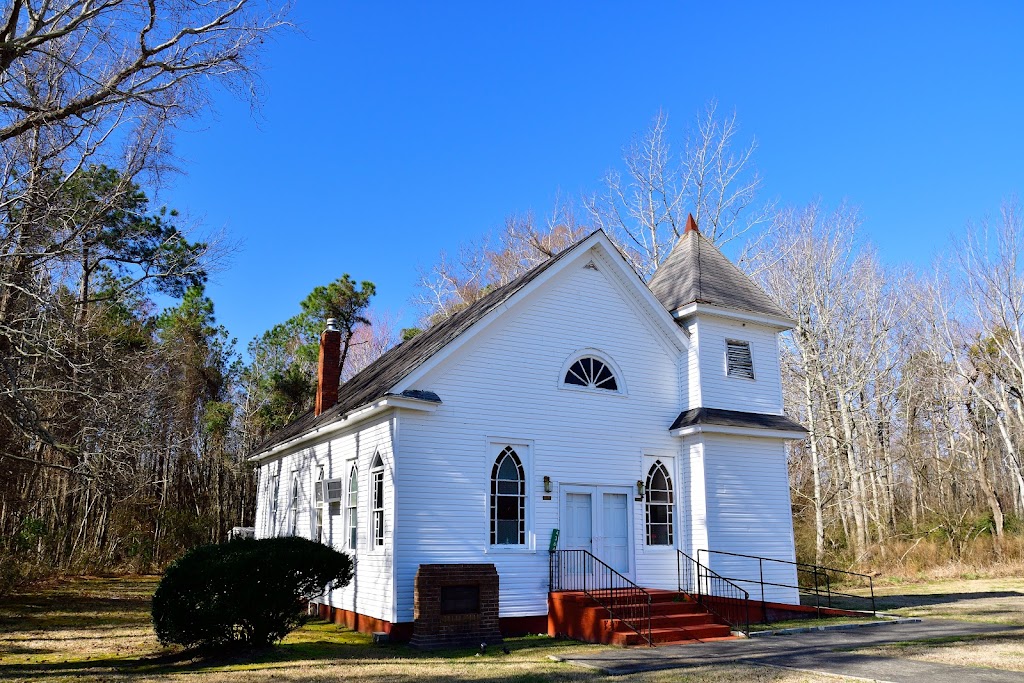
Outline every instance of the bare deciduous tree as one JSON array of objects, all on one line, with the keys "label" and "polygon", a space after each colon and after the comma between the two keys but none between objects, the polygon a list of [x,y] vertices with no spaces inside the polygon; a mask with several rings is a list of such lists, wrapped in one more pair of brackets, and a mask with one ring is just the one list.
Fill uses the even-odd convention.
[{"label": "bare deciduous tree", "polygon": [[587,199],[586,206],[595,227],[603,229],[616,239],[643,278],[647,281],[683,232],[687,214],[692,213],[705,236],[721,246],[767,221],[772,213],[772,206],[755,207],[761,180],[751,162],[757,146],[755,140],[744,146],[737,145],[739,129],[735,114],[722,118],[718,116],[717,104],[713,101],[700,114],[680,149],[674,149],[670,137],[667,113],[659,111],[648,129],[623,151],[624,174],[612,169],[605,177],[603,191]]}]

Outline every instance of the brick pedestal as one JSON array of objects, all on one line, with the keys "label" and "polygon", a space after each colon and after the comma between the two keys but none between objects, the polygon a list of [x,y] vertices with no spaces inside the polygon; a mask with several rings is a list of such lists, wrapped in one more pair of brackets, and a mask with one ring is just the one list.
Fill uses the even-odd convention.
[{"label": "brick pedestal", "polygon": [[494,564],[421,564],[416,574],[413,635],[410,644],[424,648],[433,648],[457,646],[475,646],[481,643],[496,643],[501,641],[498,616],[499,578]]}]

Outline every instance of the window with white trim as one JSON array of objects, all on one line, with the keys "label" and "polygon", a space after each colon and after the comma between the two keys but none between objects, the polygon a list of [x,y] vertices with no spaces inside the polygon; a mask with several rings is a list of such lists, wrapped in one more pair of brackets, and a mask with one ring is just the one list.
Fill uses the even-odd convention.
[{"label": "window with white trim", "polygon": [[323,542],[324,497],[324,467],[320,466],[318,470],[318,474],[317,479],[314,485],[314,500],[316,520],[315,539],[318,542]]},{"label": "window with white trim", "polygon": [[384,466],[379,452],[375,457],[371,466],[370,476],[371,488],[371,543],[373,547],[384,546]]},{"label": "window with white trim", "polygon": [[490,545],[495,546],[521,546],[526,544],[526,480],[525,471],[520,457],[512,446],[506,446],[499,454],[492,468],[490,506]]},{"label": "window with white trim", "polygon": [[290,534],[294,536],[297,530],[297,521],[299,506],[300,484],[298,470],[292,472],[292,483],[290,501]]},{"label": "window with white trim", "polygon": [[648,473],[646,483],[646,516],[646,539],[647,545],[656,546],[672,546],[674,541],[673,527],[674,501],[671,478],[664,464],[659,460],[653,464]]},{"label": "window with white trim", "polygon": [[752,356],[749,342],[745,341],[726,339],[726,354],[727,376],[734,377],[755,380],[752,360]]},{"label": "window with white trim", "polygon": [[347,492],[346,507],[347,548],[355,551],[357,546],[358,526],[358,468],[354,463],[350,469]]},{"label": "window with white trim", "polygon": [[618,392],[619,388],[617,380],[609,365],[594,356],[585,356],[575,361],[568,369],[563,379],[565,385]]},{"label": "window with white trim", "polygon": [[270,497],[270,524],[269,533],[276,536],[277,522],[279,499],[279,475],[275,474],[270,474],[268,484],[268,489]]}]

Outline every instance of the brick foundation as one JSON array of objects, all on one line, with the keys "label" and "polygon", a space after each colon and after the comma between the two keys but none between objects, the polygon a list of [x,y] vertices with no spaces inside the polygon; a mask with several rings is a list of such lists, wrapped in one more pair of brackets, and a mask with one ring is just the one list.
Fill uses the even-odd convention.
[{"label": "brick foundation", "polygon": [[[431,648],[472,645],[500,642],[502,637],[499,625],[499,576],[493,564],[420,564],[415,580],[414,621],[411,644],[418,647]],[[469,595],[477,598],[458,602],[451,599],[457,595]]]}]

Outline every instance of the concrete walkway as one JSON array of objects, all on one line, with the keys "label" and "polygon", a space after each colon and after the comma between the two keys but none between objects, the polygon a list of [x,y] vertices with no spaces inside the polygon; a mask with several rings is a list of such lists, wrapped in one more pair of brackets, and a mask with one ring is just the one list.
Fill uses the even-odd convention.
[{"label": "concrete walkway", "polygon": [[1012,626],[942,620],[928,620],[915,623],[900,623],[870,628],[824,631],[699,644],[613,650],[566,658],[567,662],[615,675],[713,664],[719,662],[724,664],[740,662],[851,676],[872,680],[897,683],[926,681],[930,683],[965,683],[970,680],[991,683],[1022,683],[1024,673],[976,667],[966,667],[836,651],[869,647],[893,642],[1019,630],[1024,638],[1024,629]]}]

